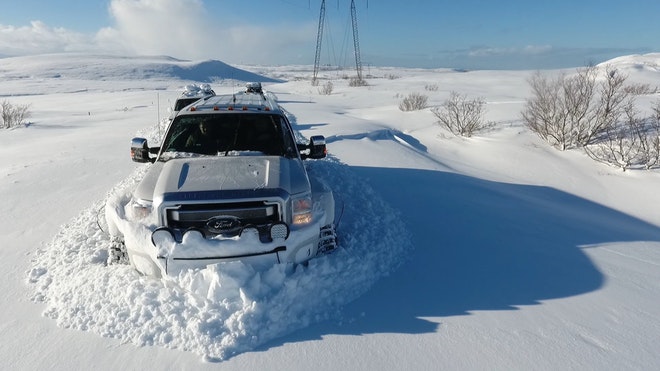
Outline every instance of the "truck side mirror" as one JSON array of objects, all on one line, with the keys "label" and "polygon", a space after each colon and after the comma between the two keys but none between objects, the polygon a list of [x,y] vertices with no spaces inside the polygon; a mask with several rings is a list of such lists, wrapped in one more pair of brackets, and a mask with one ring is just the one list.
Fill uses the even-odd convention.
[{"label": "truck side mirror", "polygon": [[325,137],[321,135],[316,136],[312,136],[310,139],[309,148],[310,152],[308,158],[318,159],[325,158],[327,153],[326,142]]},{"label": "truck side mirror", "polygon": [[150,150],[148,146],[147,139],[143,138],[133,138],[131,144],[130,153],[131,159],[135,162],[144,163],[149,162],[153,162],[149,155],[150,154]]}]

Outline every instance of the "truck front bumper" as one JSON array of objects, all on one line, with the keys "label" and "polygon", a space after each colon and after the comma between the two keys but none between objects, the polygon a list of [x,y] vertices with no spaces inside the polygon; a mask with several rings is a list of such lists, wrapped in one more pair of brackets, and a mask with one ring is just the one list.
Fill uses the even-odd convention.
[{"label": "truck front bumper", "polygon": [[162,275],[177,275],[182,271],[188,269],[201,269],[209,265],[238,260],[245,263],[260,266],[266,266],[281,263],[300,263],[310,259],[316,255],[318,247],[319,235],[319,227],[315,225],[309,225],[273,239],[269,242],[264,242],[260,240],[258,233],[249,231],[238,236],[226,238],[218,236],[211,238],[205,238],[201,232],[196,230],[190,230],[184,233],[180,241],[175,238],[173,231],[163,228],[156,229],[152,234],[151,241],[155,249],[156,254],[152,257]]}]

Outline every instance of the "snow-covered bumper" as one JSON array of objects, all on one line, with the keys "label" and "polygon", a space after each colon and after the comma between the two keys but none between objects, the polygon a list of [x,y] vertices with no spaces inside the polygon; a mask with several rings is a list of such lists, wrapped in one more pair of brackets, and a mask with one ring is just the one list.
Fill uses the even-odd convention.
[{"label": "snow-covered bumper", "polygon": [[[105,206],[106,220],[110,234],[122,241],[128,261],[142,274],[154,276],[178,275],[182,270],[200,268],[219,263],[237,260],[252,264],[301,263],[335,248],[334,213],[334,198],[331,190],[322,182],[314,177],[310,177],[311,194],[302,192],[292,196],[290,192],[280,188],[264,188],[244,190],[229,190],[165,192],[156,187],[155,201],[143,202],[139,192],[128,188],[111,196]],[[150,171],[144,179],[149,180]]]},{"label": "snow-covered bumper", "polygon": [[192,229],[185,232],[179,242],[175,236],[176,232],[164,227],[156,229],[151,235],[151,245],[155,251],[150,252],[149,260],[153,260],[162,275],[177,275],[180,271],[188,269],[203,268],[209,265],[224,262],[238,260],[249,264],[268,265],[279,263],[299,263],[308,260],[316,255],[318,247],[320,225],[316,223],[290,231],[288,226],[284,223],[275,223],[269,227],[270,231],[266,241],[256,228],[249,227],[243,228],[237,236],[231,237],[216,236],[209,238],[205,238],[201,231]]},{"label": "snow-covered bumper", "polygon": [[248,226],[244,227],[234,237],[225,237],[221,235],[205,236],[198,230],[192,229],[182,232],[139,221],[133,220],[126,213],[130,199],[129,193],[109,199],[105,211],[110,233],[122,239],[131,264],[141,273],[155,277],[173,275],[187,269],[203,268],[209,265],[236,260],[255,265],[270,265],[280,263],[301,263],[316,256],[319,248],[320,233],[328,223],[327,216],[321,209],[314,210],[311,222],[303,226],[290,226],[280,222],[272,223],[267,230],[268,234],[264,239],[264,234]]}]

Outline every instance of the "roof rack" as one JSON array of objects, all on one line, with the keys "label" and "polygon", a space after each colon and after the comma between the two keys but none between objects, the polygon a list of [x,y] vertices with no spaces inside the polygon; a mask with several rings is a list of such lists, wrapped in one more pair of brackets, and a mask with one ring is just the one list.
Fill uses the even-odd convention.
[{"label": "roof rack", "polygon": [[234,94],[210,96],[203,99],[188,108],[188,111],[235,111],[239,110],[244,111],[272,111],[279,110],[277,103],[265,94],[257,94],[240,92]]}]

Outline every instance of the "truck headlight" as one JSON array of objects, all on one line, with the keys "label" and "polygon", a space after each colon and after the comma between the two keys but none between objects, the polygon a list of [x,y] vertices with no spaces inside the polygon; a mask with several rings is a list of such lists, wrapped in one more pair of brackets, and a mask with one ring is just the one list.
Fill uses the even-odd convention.
[{"label": "truck headlight", "polygon": [[312,205],[313,207],[311,196],[307,195],[299,198],[294,198],[292,201],[292,209],[293,213],[292,222],[293,225],[303,225],[308,224],[312,222]]},{"label": "truck headlight", "polygon": [[152,202],[147,200],[137,199],[133,199],[130,204],[130,210],[131,216],[134,220],[143,219],[147,217],[151,214],[152,210]]}]

